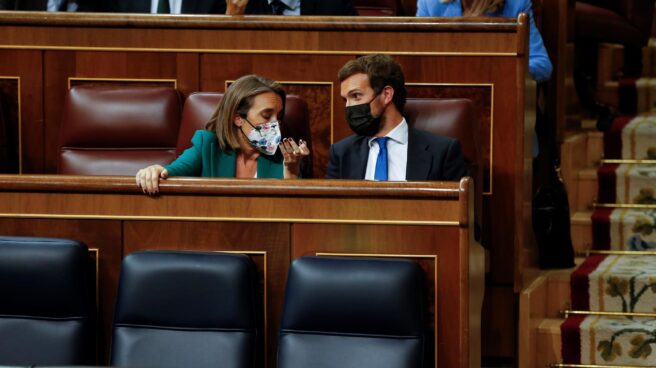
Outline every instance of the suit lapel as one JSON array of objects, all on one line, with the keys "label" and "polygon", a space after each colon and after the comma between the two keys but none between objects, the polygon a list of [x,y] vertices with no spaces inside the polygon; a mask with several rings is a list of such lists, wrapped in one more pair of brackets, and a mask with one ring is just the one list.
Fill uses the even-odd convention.
[{"label": "suit lapel", "polygon": [[150,13],[151,11],[151,5],[150,1],[144,0],[135,0],[126,2],[132,5],[128,6],[129,12],[142,13]]},{"label": "suit lapel", "polygon": [[[216,154],[218,158],[217,162],[212,169],[214,172],[218,172],[217,177],[225,177],[232,178],[236,177],[236,155],[235,151],[230,151],[227,153],[225,153],[219,149]],[[215,150],[213,150],[212,154],[215,154]]]},{"label": "suit lapel", "polygon": [[360,141],[357,149],[353,151],[349,161],[351,162],[347,176],[345,179],[365,179],[367,161],[368,161],[369,152],[368,137],[360,137]]},{"label": "suit lapel", "polygon": [[46,11],[47,9],[47,0],[26,0],[22,1],[18,0],[16,3],[15,10],[25,10]]},{"label": "suit lapel", "polygon": [[417,181],[428,180],[430,171],[432,164],[432,156],[429,150],[429,143],[414,129],[410,128],[408,136],[408,150],[406,172],[406,180],[413,181]]},{"label": "suit lapel", "polygon": [[208,12],[204,11],[206,12],[200,11],[203,9],[197,9],[197,5],[198,5],[196,0],[186,0],[182,1],[181,13],[184,14],[203,14]]},{"label": "suit lapel", "polygon": [[312,9],[313,3],[312,5],[312,0],[301,0],[300,7],[300,15],[312,15],[313,13]]}]

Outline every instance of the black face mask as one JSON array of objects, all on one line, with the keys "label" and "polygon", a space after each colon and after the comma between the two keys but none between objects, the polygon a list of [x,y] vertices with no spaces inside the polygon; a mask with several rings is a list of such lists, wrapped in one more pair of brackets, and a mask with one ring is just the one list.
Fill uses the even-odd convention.
[{"label": "black face mask", "polygon": [[370,103],[380,94],[376,94],[370,102],[346,107],[346,118],[350,127],[357,135],[364,136],[372,136],[376,134],[380,127],[382,116],[374,117],[371,112]]}]

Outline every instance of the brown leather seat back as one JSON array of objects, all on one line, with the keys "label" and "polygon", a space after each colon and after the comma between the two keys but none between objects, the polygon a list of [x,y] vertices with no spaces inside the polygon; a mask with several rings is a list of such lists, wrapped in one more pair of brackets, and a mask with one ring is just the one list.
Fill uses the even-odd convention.
[{"label": "brown leather seat back", "polygon": [[475,195],[477,218],[480,218],[482,199],[482,180],[483,176],[480,151],[478,142],[479,132],[478,125],[475,117],[474,104],[468,99],[408,98],[405,106],[404,115],[410,126],[439,135],[455,138],[460,142],[463,154],[469,165],[470,174],[474,181],[476,191]]},{"label": "brown leather seat back", "polygon": [[[223,96],[223,93],[209,92],[197,92],[189,95],[185,101],[176,151],[178,155],[191,146],[191,140],[195,131],[204,129],[207,123]],[[297,143],[301,139],[306,141],[310,150],[312,149],[311,140],[311,134],[309,124],[309,113],[307,103],[300,96],[294,95],[287,95],[285,106],[285,113],[283,121],[281,125],[282,136],[294,138]],[[312,155],[303,161],[302,170],[302,176],[306,178],[312,177]]]},{"label": "brown leather seat back", "polygon": [[59,144],[60,152],[58,172],[62,174],[89,175],[134,175],[139,169],[152,164],[168,164],[175,158],[175,147],[180,123],[181,107],[180,97],[175,89],[166,87],[120,87],[101,85],[84,85],[71,88],[66,97]]},{"label": "brown leather seat back", "polygon": [[355,0],[354,3],[359,15],[362,16],[394,16],[398,15],[398,7],[397,0]]}]

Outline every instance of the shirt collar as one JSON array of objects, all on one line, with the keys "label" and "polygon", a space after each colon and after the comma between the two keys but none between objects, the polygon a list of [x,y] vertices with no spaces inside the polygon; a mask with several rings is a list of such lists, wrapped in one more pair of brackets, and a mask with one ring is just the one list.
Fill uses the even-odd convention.
[{"label": "shirt collar", "polygon": [[[302,0],[279,0],[286,6],[291,10],[294,10],[300,6],[300,1]],[[274,0],[268,0],[268,4],[271,5]]]},{"label": "shirt collar", "polygon": [[[390,140],[394,141],[399,144],[403,145],[407,144],[408,140],[408,125],[404,117],[401,122],[385,136],[390,138]],[[368,141],[369,147],[373,147],[373,142],[376,137],[371,137]]]}]

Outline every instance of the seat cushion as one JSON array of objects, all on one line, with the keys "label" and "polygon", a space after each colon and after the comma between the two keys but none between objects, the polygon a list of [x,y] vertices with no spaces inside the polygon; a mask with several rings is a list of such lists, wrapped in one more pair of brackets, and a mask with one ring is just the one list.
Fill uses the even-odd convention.
[{"label": "seat cushion", "polygon": [[94,299],[93,284],[87,247],[80,242],[66,239],[22,237],[0,237],[0,296],[0,355],[0,365],[79,365],[95,363],[95,341],[93,323]]},{"label": "seat cushion", "polygon": [[257,353],[258,338],[261,322],[261,301],[256,289],[258,278],[253,264],[247,256],[236,254],[193,252],[167,252],[149,251],[129,254],[123,262],[114,320],[111,360],[112,365],[127,366],[188,367],[251,367]]}]

